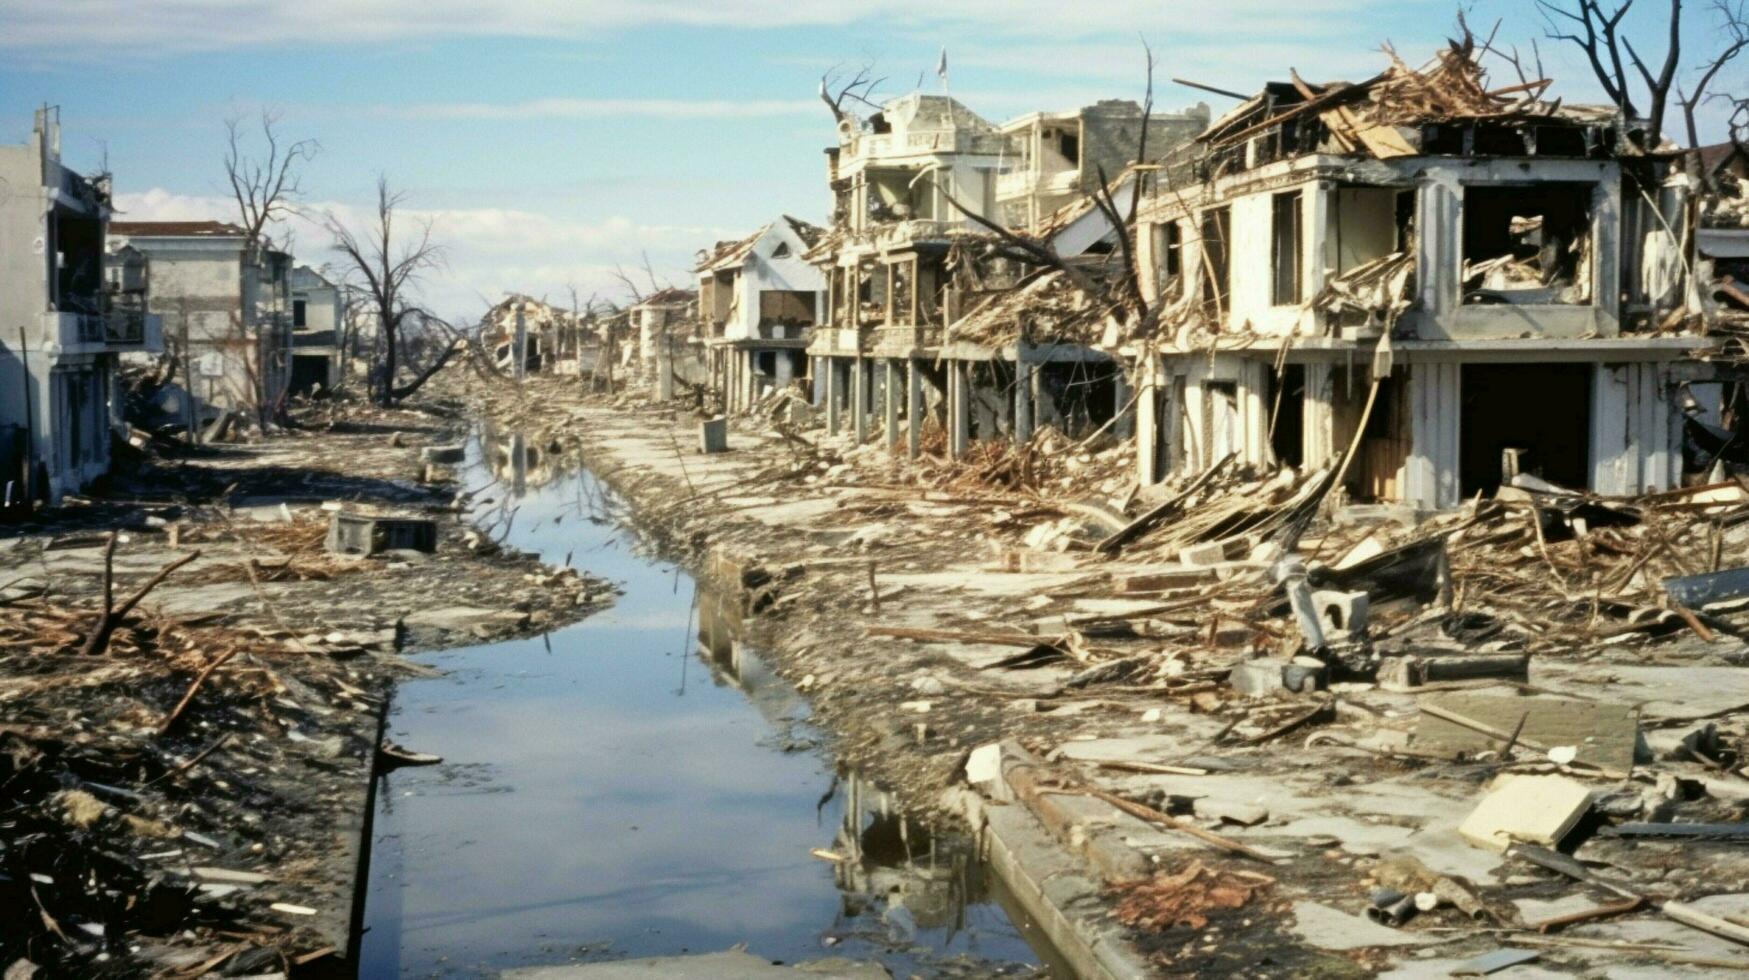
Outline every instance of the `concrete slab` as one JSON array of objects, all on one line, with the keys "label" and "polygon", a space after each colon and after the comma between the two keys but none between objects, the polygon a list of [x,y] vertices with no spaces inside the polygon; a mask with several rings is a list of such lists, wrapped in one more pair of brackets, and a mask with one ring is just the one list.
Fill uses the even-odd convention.
[{"label": "concrete slab", "polygon": [[1326,950],[1341,951],[1368,948],[1414,946],[1437,941],[1437,937],[1394,929],[1316,902],[1302,901],[1294,904],[1295,932],[1310,945]]}]

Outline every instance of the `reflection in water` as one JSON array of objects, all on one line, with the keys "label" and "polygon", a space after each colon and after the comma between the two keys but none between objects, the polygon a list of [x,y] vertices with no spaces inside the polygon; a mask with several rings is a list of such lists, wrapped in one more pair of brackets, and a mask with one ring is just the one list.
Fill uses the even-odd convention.
[{"label": "reflection in water", "polygon": [[[1035,958],[1019,931],[984,893],[984,877],[961,843],[933,838],[899,816],[890,799],[857,779],[839,776],[816,749],[806,702],[739,639],[735,604],[696,588],[682,569],[642,554],[622,529],[623,505],[587,472],[571,472],[512,435],[475,442],[464,475],[477,520],[497,539],[617,581],[625,591],[614,607],[551,635],[430,655],[444,676],[401,685],[390,722],[391,738],[448,759],[444,766],[391,773],[380,787],[360,975],[489,975],[507,967],[600,958],[720,950],[744,941],[756,954],[789,962],[831,955],[882,959],[898,976],[987,976],[1030,971]],[[834,864],[809,856],[825,848],[849,859]]]}]

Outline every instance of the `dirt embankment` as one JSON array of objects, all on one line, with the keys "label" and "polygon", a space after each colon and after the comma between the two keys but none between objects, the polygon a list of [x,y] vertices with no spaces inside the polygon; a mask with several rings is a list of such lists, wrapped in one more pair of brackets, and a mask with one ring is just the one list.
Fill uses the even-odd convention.
[{"label": "dirt embankment", "polygon": [[[405,654],[553,629],[611,602],[612,586],[501,548],[467,524],[451,482],[422,482],[421,447],[458,443],[467,425],[455,409],[383,411],[354,405],[325,414],[316,427],[255,443],[134,459],[101,493],[0,530],[0,908],[0,962],[35,964],[50,976],[248,974],[285,970],[304,975],[346,974],[381,721],[395,679],[425,671]],[[344,557],[324,548],[330,517],[337,510],[435,519],[436,548]],[[107,577],[116,624],[107,638],[88,644],[103,615]]]}]

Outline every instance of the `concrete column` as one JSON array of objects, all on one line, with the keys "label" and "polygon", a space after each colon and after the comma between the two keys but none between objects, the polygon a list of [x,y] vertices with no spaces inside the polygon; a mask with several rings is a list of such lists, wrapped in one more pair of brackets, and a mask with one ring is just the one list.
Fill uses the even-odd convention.
[{"label": "concrete column", "polygon": [[883,409],[885,442],[889,453],[896,453],[899,445],[898,421],[899,417],[898,403],[899,373],[897,361],[889,358],[884,361],[884,369],[882,385],[882,405]]},{"label": "concrete column", "polygon": [[1144,354],[1137,359],[1139,383],[1135,413],[1136,425],[1136,440],[1137,482],[1144,486],[1159,482],[1162,475],[1162,466],[1158,451],[1160,443],[1159,428],[1157,369],[1152,354]]},{"label": "concrete column", "polygon": [[828,357],[818,359],[824,369],[825,390],[824,397],[827,419],[828,435],[837,435],[841,425],[841,399],[838,391],[839,381],[836,359]]},{"label": "concrete column", "polygon": [[792,353],[788,351],[779,351],[775,356],[775,371],[774,386],[779,390],[787,389],[793,381],[793,372]]},{"label": "concrete column", "polygon": [[1016,445],[1025,445],[1033,435],[1034,423],[1032,388],[1033,363],[1019,356],[1016,363],[1016,382],[1014,388],[1014,437]]},{"label": "concrete column", "polygon": [[859,446],[868,439],[869,419],[868,400],[869,374],[866,361],[859,357],[852,362],[853,377],[852,382],[854,439]]},{"label": "concrete column", "polygon": [[[1406,464],[1402,495],[1405,502],[1421,508],[1434,509],[1456,506],[1458,502],[1458,477],[1460,445],[1459,420],[1461,402],[1460,365],[1455,363],[1421,362],[1411,364],[1408,377],[1412,422],[1412,447]],[[1387,411],[1387,406],[1374,404],[1374,414]]]},{"label": "concrete column", "polygon": [[[666,343],[660,344],[655,362],[657,379],[657,398],[662,401],[670,400],[674,397],[673,388],[673,364],[671,354]],[[663,338],[664,342],[669,338]]]},{"label": "concrete column", "polygon": [[951,458],[960,458],[965,454],[969,441],[970,419],[970,386],[965,361],[948,361],[949,412],[949,449]]},{"label": "concrete column", "polygon": [[907,431],[907,453],[912,459],[920,455],[921,431],[925,412],[922,385],[922,375],[917,361],[909,359],[906,362],[906,409]]},{"label": "concrete column", "polygon": [[1302,431],[1304,464],[1308,468],[1319,467],[1334,459],[1338,451],[1345,448],[1336,446],[1333,408],[1335,373],[1330,362],[1312,362],[1305,365],[1305,396]]},{"label": "concrete column", "polygon": [[1135,409],[1130,403],[1132,392],[1126,375],[1119,363],[1114,380],[1114,402],[1118,415],[1113,427],[1115,436],[1120,439],[1126,439],[1133,435],[1135,430]]},{"label": "concrete column", "polygon": [[813,405],[817,408],[824,408],[828,395],[828,378],[825,358],[817,357],[809,357],[812,376],[812,395]]}]

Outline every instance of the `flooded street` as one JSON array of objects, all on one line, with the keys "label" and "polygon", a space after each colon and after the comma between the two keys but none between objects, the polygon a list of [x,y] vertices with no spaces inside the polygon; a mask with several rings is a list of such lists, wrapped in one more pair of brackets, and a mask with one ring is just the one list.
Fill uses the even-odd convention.
[{"label": "flooded street", "polygon": [[485,465],[472,445],[465,477],[484,525],[507,543],[612,579],[625,590],[613,608],[548,636],[467,648],[420,658],[445,673],[399,687],[388,729],[395,742],[445,758],[443,766],[392,772],[379,788],[360,976],[472,976],[520,966],[724,950],[740,942],[762,957],[788,962],[834,956],[881,960],[898,976],[1045,975],[1036,955],[1002,907],[964,840],[937,840],[896,813],[880,790],[837,772],[808,724],[808,704],[734,638],[734,616],[679,568],[643,554],[620,522],[612,496],[587,472],[556,472],[517,440],[506,440]]}]

